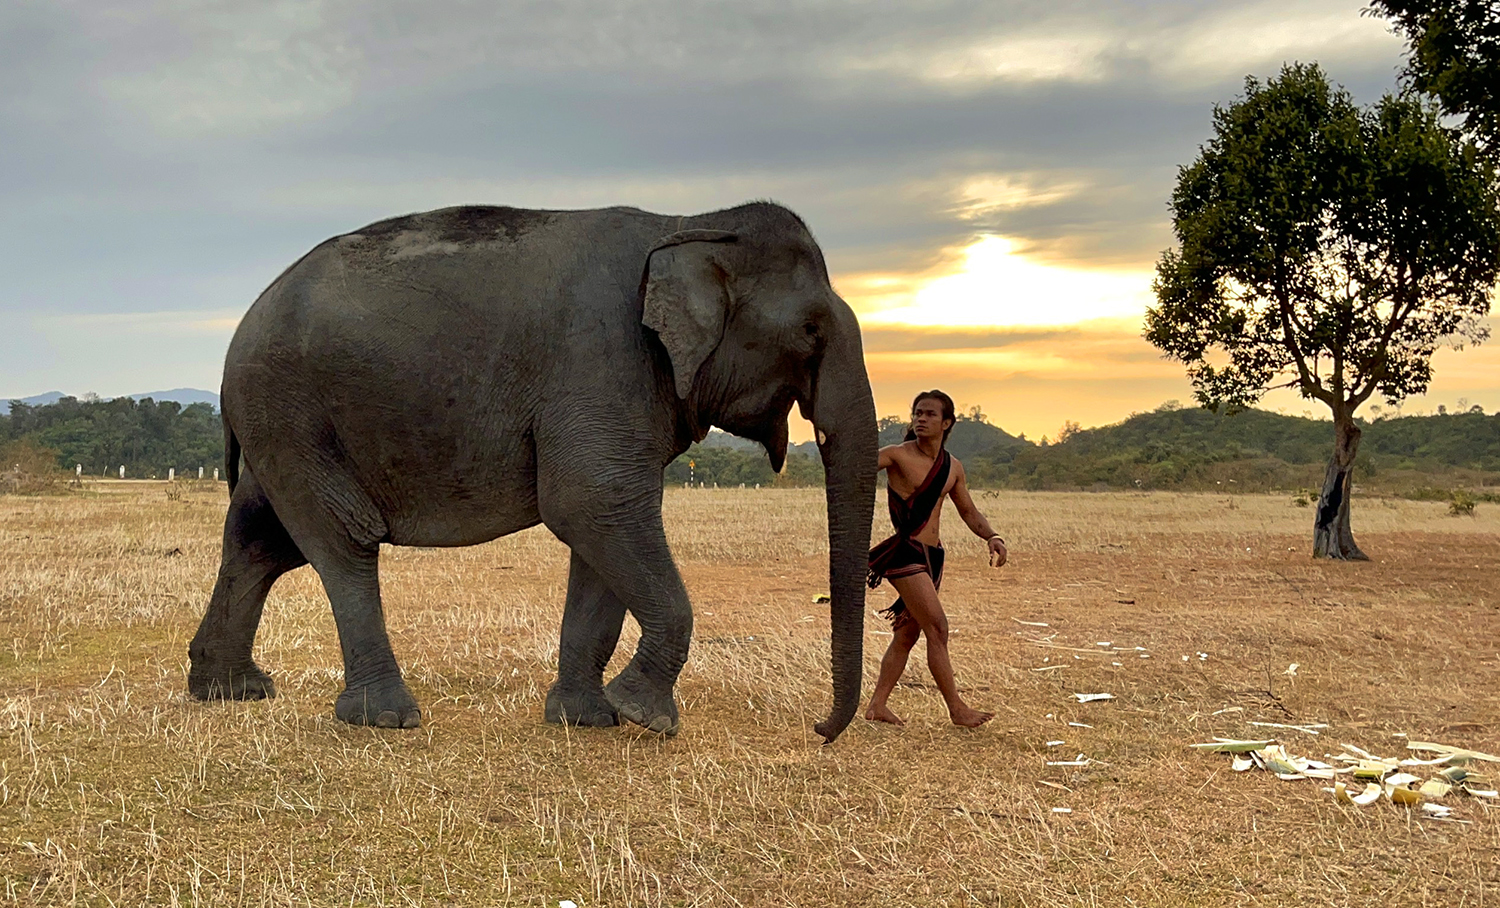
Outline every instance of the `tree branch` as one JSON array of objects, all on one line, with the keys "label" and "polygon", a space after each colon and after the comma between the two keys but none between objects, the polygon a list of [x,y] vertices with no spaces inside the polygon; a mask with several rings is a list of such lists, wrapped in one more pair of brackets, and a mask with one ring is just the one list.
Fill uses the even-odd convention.
[{"label": "tree branch", "polygon": [[1276,271],[1276,286],[1275,290],[1285,345],[1292,355],[1297,368],[1301,385],[1314,397],[1332,407],[1333,403],[1332,395],[1325,390],[1317,376],[1309,370],[1305,357],[1293,329],[1290,300],[1286,289],[1283,270],[1278,260]]},{"label": "tree branch", "polygon": [[1352,397],[1356,408],[1371,396],[1381,380],[1386,377],[1390,342],[1416,309],[1419,302],[1419,295],[1416,288],[1420,283],[1420,278],[1412,268],[1408,282],[1408,268],[1402,264],[1397,271],[1396,287],[1392,295],[1392,314],[1383,331],[1374,356],[1372,357],[1366,385],[1355,392]]}]

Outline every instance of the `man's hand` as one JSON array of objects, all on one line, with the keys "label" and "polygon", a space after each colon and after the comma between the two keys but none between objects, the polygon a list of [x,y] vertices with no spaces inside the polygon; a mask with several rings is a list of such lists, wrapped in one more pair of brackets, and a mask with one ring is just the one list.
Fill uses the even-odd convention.
[{"label": "man's hand", "polygon": [[989,539],[987,544],[988,548],[990,565],[997,568],[1004,566],[1007,561],[1007,549],[1002,539],[998,536],[994,536]]}]

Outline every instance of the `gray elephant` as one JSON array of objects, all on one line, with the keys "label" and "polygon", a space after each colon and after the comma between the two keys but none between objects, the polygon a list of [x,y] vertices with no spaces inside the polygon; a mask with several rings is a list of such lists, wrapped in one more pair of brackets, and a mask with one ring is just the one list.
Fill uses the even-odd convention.
[{"label": "gray elephant", "polygon": [[[547,720],[602,727],[624,719],[669,735],[680,727],[673,689],[687,656],[693,621],[689,600],[666,543],[661,515],[664,467],[714,425],[763,444],[778,471],[787,452],[787,417],[794,401],[815,426],[827,478],[833,708],[815,730],[831,742],[851,721],[860,699],[864,594],[877,454],[875,417],[856,318],[831,287],[822,253],[802,220],[778,204],[757,203],[692,217],[665,216],[628,208],[570,211],[456,207],[387,220],[323,242],[280,275],[249,309],[230,343],[221,389],[230,489],[220,572],[202,624],[190,645],[189,693],[200,699],[274,697],[273,682],[251,657],[266,594],[279,575],[309,562],[321,578],[334,613],[345,663],[345,685],[334,711],[346,723],[408,728],[420,725],[420,707],[404,683],[385,628],[377,572],[379,545],[472,546],[543,522],[572,552],[556,679],[544,705]],[[605,688],[602,677],[628,610],[642,627],[633,661]]]}]

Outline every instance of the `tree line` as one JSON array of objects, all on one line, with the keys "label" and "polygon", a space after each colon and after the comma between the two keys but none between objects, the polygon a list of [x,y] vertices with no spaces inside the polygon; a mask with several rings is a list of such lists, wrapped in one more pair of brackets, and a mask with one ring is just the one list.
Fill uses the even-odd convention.
[{"label": "tree line", "polygon": [[[134,400],[128,397],[105,400],[64,397],[48,405],[31,405],[12,400],[10,414],[0,416],[0,449],[40,449],[48,452],[59,468],[72,473],[80,465],[85,476],[117,475],[123,465],[129,478],[166,477],[170,468],[184,475],[203,467],[210,472],[224,463],[224,441],[221,421],[213,406],[204,402],[183,406],[175,401]],[[17,462],[22,458],[13,451],[8,459]]]},{"label": "tree line", "polygon": [[[1239,491],[1294,489],[1316,484],[1333,432],[1329,421],[1249,409],[1232,415],[1170,402],[1114,425],[1087,429],[1066,422],[1054,438],[1034,441],[1004,432],[977,408],[959,414],[947,447],[962,460],[974,487],[1045,490],[1108,489],[1233,489]],[[129,478],[165,478],[172,467],[184,477],[223,466],[223,439],[220,419],[210,404],[65,398],[47,406],[15,403],[9,416],[0,415],[0,448],[8,454],[3,470],[24,459],[16,445],[41,454],[47,464],[68,473],[81,463],[87,476],[115,475],[122,464]],[[1442,475],[1466,470],[1464,481],[1500,483],[1500,417],[1473,407],[1430,415],[1358,420],[1365,434],[1357,465],[1361,483],[1443,484]],[[823,466],[812,443],[792,446],[782,473],[774,473],[760,445],[716,431],[671,463],[664,472],[667,485],[700,484],[724,488],[821,486]],[[907,428],[907,418],[889,415],[880,421],[880,444],[898,444]]]},{"label": "tree line", "polygon": [[[1169,402],[1153,411],[1133,415],[1119,424],[1088,429],[1066,422],[1055,439],[1034,441],[1004,432],[976,409],[959,415],[946,447],[964,463],[970,484],[978,488],[1033,490],[1153,489],[1231,491],[1297,490],[1318,487],[1334,430],[1329,421],[1249,409],[1231,414]],[[1476,406],[1453,413],[1357,420],[1367,435],[1357,463],[1361,483],[1403,494],[1437,485],[1500,484],[1500,414],[1488,415]],[[667,468],[668,483],[688,482],[690,460],[694,482],[710,485],[819,485],[822,479],[821,464],[814,453],[790,452],[786,475],[775,477],[760,446],[717,434],[695,446]],[[906,417],[888,416],[880,421],[880,445],[900,443],[908,425]]]}]

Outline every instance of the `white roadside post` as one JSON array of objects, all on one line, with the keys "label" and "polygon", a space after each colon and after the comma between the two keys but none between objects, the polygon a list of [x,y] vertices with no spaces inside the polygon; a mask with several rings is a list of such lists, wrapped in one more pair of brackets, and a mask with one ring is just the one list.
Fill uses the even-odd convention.
[{"label": "white roadside post", "polygon": [[119,469],[119,478],[123,480],[125,477],[125,466],[122,464]]},{"label": "white roadside post", "polygon": [[175,468],[169,468],[168,482],[172,482],[175,481]]}]

